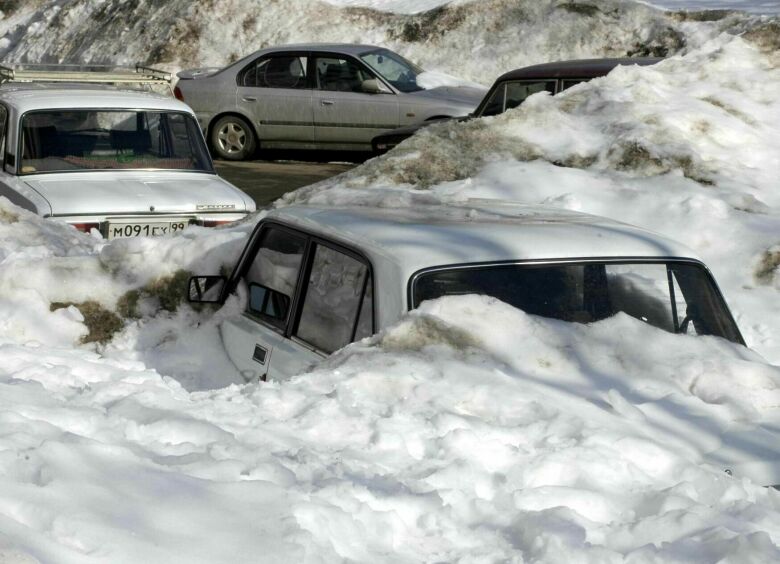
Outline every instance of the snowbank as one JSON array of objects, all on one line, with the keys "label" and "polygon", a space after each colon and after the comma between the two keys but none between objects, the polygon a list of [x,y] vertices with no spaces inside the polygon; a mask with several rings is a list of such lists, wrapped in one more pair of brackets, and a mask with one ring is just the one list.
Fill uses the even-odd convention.
[{"label": "snowbank", "polygon": [[[482,0],[474,2],[455,2],[440,6],[438,1],[419,4],[431,10],[415,14],[390,13],[365,7],[341,7],[315,0],[224,0],[217,3],[206,0],[171,0],[166,2],[110,0],[101,1],[87,0],[38,0],[11,4],[0,21],[0,57],[7,61],[134,64],[140,62],[175,70],[189,67],[222,66],[265,46],[304,42],[346,42],[379,44],[396,50],[430,71],[436,71],[487,85],[506,70],[551,60],[634,54],[670,54],[697,47],[723,30],[737,32],[760,23],[758,18],[726,13],[714,21],[696,21],[628,0],[591,0],[584,2],[557,0]],[[386,7],[411,8],[412,4],[402,1]],[[379,8],[386,5],[378,1],[359,2]]]},{"label": "snowbank", "polygon": [[[757,484],[779,482],[780,370],[749,350],[714,339],[667,334],[622,315],[587,326],[536,318],[485,297],[469,296],[428,302],[386,332],[337,353],[314,371],[284,383],[245,384],[226,357],[217,333],[221,320],[242,310],[236,298],[217,311],[182,304],[188,272],[214,274],[232,266],[254,221],[224,229],[190,228],[175,238],[106,241],[31,215],[0,198],[0,561],[23,562],[634,562],[777,562],[780,558],[780,493]],[[776,178],[780,165],[780,62],[773,28],[740,15],[704,24],[625,2],[593,1],[585,11],[568,2],[466,4],[415,16],[346,11],[313,2],[208,4],[39,0],[19,5],[0,22],[0,48],[10,58],[99,60],[219,64],[266,41],[360,40],[397,46],[430,69],[486,82],[505,69],[543,60],[661,48],[689,53],[651,68],[625,68],[559,96],[537,95],[518,109],[494,118],[432,127],[393,151],[342,177],[300,191],[285,200],[399,206],[482,197],[510,198],[615,217],[688,242],[710,263],[750,345],[772,362],[780,362],[780,200]],[[725,29],[747,29],[746,41],[716,35]],[[107,35],[84,41],[99,25]]]},{"label": "snowbank", "polygon": [[734,449],[759,450],[749,438],[779,422],[780,369],[762,363],[746,350],[711,339],[669,335],[623,315],[588,327],[532,317],[493,300],[475,296],[428,303],[388,332],[336,354],[318,370],[281,385],[272,383],[193,393],[137,363],[113,361],[82,350],[13,344],[0,345],[0,412],[2,416],[2,546],[45,562],[239,562],[370,562],[518,562],[537,559],[550,562],[771,562],[780,557],[780,494],[724,473],[725,462],[707,457],[730,435]]}]

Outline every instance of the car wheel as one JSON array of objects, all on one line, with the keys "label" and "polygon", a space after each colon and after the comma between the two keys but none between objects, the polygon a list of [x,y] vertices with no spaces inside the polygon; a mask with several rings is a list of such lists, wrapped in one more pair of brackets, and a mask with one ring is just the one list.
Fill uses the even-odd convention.
[{"label": "car wheel", "polygon": [[211,128],[211,144],[217,157],[229,160],[243,160],[249,157],[254,153],[256,145],[256,138],[250,125],[243,119],[237,116],[228,115],[219,119]]}]

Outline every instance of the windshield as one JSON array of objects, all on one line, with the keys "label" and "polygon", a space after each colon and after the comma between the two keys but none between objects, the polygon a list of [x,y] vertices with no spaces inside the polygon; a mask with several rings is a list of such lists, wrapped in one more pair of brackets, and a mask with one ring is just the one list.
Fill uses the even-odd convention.
[{"label": "windshield", "polygon": [[21,159],[20,174],[92,170],[165,169],[214,172],[200,129],[191,115],[179,112],[119,110],[78,110],[52,110],[31,112],[23,116],[21,127]]},{"label": "windshield", "polygon": [[708,272],[700,264],[688,262],[589,262],[580,263],[485,265],[477,265],[424,272],[413,281],[413,306],[417,307],[422,301],[448,295],[477,294],[489,295],[531,314],[572,322],[587,323],[601,320],[622,312],[669,332],[696,335],[715,335],[740,344],[744,343],[734,321]]},{"label": "windshield", "polygon": [[399,91],[406,93],[424,90],[417,83],[417,76],[423,72],[423,69],[411,63],[399,55],[386,49],[379,49],[364,53],[360,57],[366,64]]}]

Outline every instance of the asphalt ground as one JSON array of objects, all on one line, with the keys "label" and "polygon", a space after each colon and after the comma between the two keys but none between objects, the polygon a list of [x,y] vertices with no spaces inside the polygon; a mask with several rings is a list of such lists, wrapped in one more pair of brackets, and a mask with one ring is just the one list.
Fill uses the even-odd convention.
[{"label": "asphalt ground", "polygon": [[265,151],[260,160],[238,161],[214,160],[215,167],[219,175],[238,187],[254,199],[258,208],[268,205],[289,191],[329,178],[351,169],[372,156],[370,154],[314,151],[295,151],[275,152]]}]

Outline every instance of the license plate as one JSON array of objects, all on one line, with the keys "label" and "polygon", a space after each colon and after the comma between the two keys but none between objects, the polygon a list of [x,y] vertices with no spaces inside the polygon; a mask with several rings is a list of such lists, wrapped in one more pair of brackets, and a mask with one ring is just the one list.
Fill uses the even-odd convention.
[{"label": "license plate", "polygon": [[178,221],[150,222],[109,222],[107,230],[107,239],[134,237],[141,236],[161,236],[178,233],[184,229],[189,225],[189,221],[183,220]]}]

